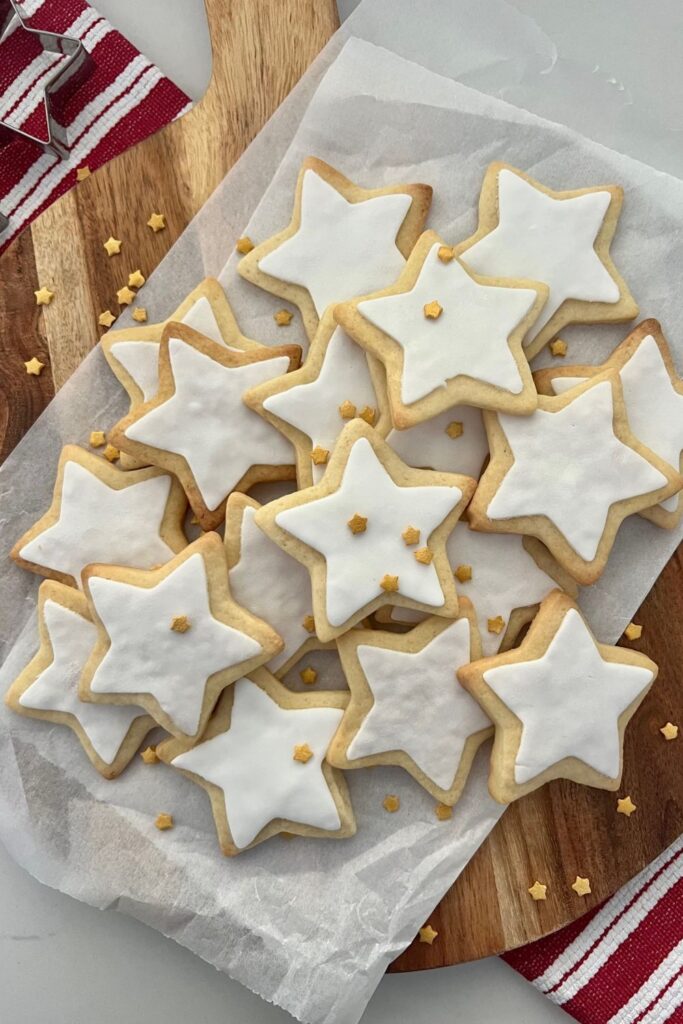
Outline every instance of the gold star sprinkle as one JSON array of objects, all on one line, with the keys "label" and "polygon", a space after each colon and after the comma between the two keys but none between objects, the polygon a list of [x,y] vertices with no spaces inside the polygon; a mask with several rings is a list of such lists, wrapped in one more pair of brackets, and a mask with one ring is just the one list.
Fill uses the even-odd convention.
[{"label": "gold star sprinkle", "polygon": [[53,300],[55,293],[46,287],[42,286],[39,290],[34,292],[36,300],[36,305],[40,306],[43,305],[49,305]]},{"label": "gold star sprinkle", "polygon": [[147,321],[148,317],[147,310],[143,307],[136,307],[132,313],[132,317],[136,322],[143,323]]},{"label": "gold star sprinkle", "polygon": [[419,942],[428,944],[431,946],[438,935],[438,933],[429,924],[419,929]]},{"label": "gold star sprinkle", "polygon": [[456,567],[454,571],[454,575],[461,584],[469,581],[472,579],[472,567],[469,565],[463,564]]},{"label": "gold star sprinkle", "polygon": [[589,879],[577,875],[575,880],[571,887],[577,895],[582,897],[591,893],[591,888]]},{"label": "gold star sprinkle", "polygon": [[254,248],[254,244],[248,236],[243,236],[237,240],[235,248],[238,253],[245,255],[252,251]]},{"label": "gold star sprinkle", "polygon": [[566,356],[568,347],[566,342],[561,339],[557,339],[550,343],[550,349],[553,356],[562,358]]},{"label": "gold star sprinkle", "polygon": [[357,415],[371,426],[374,426],[377,418],[377,411],[373,407],[365,406]]},{"label": "gold star sprinkle", "polygon": [[628,640],[633,641],[640,639],[642,635],[643,629],[642,625],[631,622],[624,631],[624,634]]},{"label": "gold star sprinkle", "polygon": [[291,322],[293,318],[293,313],[286,309],[282,309],[274,314],[273,318],[278,326],[288,326]]},{"label": "gold star sprinkle", "polygon": [[89,443],[91,447],[96,448],[103,447],[106,443],[106,436],[105,432],[100,430],[101,431],[91,431],[89,439]]},{"label": "gold star sprinkle", "polygon": [[633,812],[638,808],[632,801],[629,794],[625,797],[617,800],[617,813],[630,817]]},{"label": "gold star sprinkle", "polygon": [[426,546],[415,551],[414,556],[417,562],[421,564],[427,565],[431,564],[433,557],[433,552]]},{"label": "gold star sprinkle", "polygon": [[317,682],[318,675],[317,671],[313,668],[309,666],[304,669],[300,672],[300,677],[303,683],[307,685],[313,685]]},{"label": "gold star sprinkle", "polygon": [[186,615],[180,615],[173,618],[171,622],[170,629],[175,632],[184,634],[191,629],[191,624]]},{"label": "gold star sprinkle", "polygon": [[420,530],[412,526],[408,526],[403,532],[401,536],[407,546],[412,546],[420,542]]},{"label": "gold star sprinkle", "polygon": [[111,444],[107,444],[104,450],[103,455],[107,460],[112,463],[117,461],[120,456],[120,452],[118,448]]},{"label": "gold star sprinkle", "polygon": [[313,615],[309,614],[303,619],[302,624],[303,628],[310,633],[315,633],[315,623]]},{"label": "gold star sprinkle", "polygon": [[499,615],[498,617],[487,619],[487,627],[489,632],[496,634],[500,634],[505,626],[505,620]]},{"label": "gold star sprinkle", "polygon": [[443,307],[435,300],[424,305],[423,309],[424,315],[427,319],[438,319],[443,311]]},{"label": "gold star sprinkle", "polygon": [[156,233],[164,229],[166,225],[165,215],[156,213],[152,213],[147,223],[147,226]]},{"label": "gold star sprinkle", "polygon": [[121,251],[122,241],[111,236],[110,236],[103,246],[105,250],[110,257],[114,255],[120,254]]},{"label": "gold star sprinkle", "polygon": [[679,732],[679,727],[671,722],[667,722],[659,731],[667,741],[675,740],[678,736]]},{"label": "gold star sprinkle", "polygon": [[311,452],[311,461],[316,465],[323,465],[327,463],[330,454],[329,450],[325,449],[318,445],[316,445]]},{"label": "gold star sprinkle", "polygon": [[85,165],[76,169],[76,181],[81,182],[88,178],[91,174],[89,166]]},{"label": "gold star sprinkle", "polygon": [[449,263],[455,258],[455,249],[453,246],[441,245],[437,251],[437,255],[440,261],[444,263]]},{"label": "gold star sprinkle", "polygon": [[117,291],[117,300],[120,305],[130,305],[135,299],[135,293],[131,289],[125,286]]},{"label": "gold star sprinkle", "polygon": [[438,820],[445,821],[452,818],[453,811],[452,807],[438,802],[435,806],[435,814]]},{"label": "gold star sprinkle", "polygon": [[161,831],[172,829],[174,826],[174,820],[172,815],[165,813],[159,813],[155,821],[156,828]]},{"label": "gold star sprinkle", "polygon": [[397,592],[399,588],[399,577],[396,575],[391,575],[387,574],[380,580],[380,587],[386,592]]},{"label": "gold star sprinkle", "polygon": [[40,376],[45,365],[35,356],[28,361],[24,363],[27,375]]},{"label": "gold star sprinkle", "polygon": [[294,746],[293,760],[305,764],[314,756],[312,751],[307,743]]},{"label": "gold star sprinkle", "polygon": [[145,764],[152,764],[159,763],[159,759],[156,753],[156,747],[150,746],[141,752],[140,755],[141,758]]},{"label": "gold star sprinkle", "polygon": [[398,796],[390,794],[383,799],[383,806],[386,811],[390,813],[394,813],[398,811],[400,807],[400,800]]},{"label": "gold star sprinkle", "polygon": [[347,399],[339,406],[339,412],[343,420],[353,419],[357,413],[357,408],[351,401]]},{"label": "gold star sprinkle", "polygon": [[132,288],[140,288],[145,284],[146,278],[139,269],[138,269],[128,275],[128,286]]},{"label": "gold star sprinkle", "polygon": [[109,329],[118,317],[112,314],[110,310],[107,309],[99,315],[98,320],[99,325]]},{"label": "gold star sprinkle", "polygon": [[528,891],[534,901],[542,901],[546,900],[546,896],[547,886],[536,880],[533,885],[528,890]]},{"label": "gold star sprinkle", "polygon": [[347,525],[353,534],[358,534],[366,532],[368,518],[356,513],[355,513],[351,519],[347,523]]},{"label": "gold star sprinkle", "polygon": [[462,421],[451,421],[445,429],[445,433],[452,439],[456,439],[462,436],[464,431],[464,427]]}]

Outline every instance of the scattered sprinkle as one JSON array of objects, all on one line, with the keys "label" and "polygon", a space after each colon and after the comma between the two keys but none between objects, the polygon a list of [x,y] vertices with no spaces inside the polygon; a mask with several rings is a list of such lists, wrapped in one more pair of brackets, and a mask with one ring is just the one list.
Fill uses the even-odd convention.
[{"label": "scattered sprinkle", "polygon": [[128,286],[132,288],[140,288],[145,284],[146,278],[139,269],[138,269],[128,275]]},{"label": "scattered sprinkle", "polygon": [[377,411],[373,407],[365,406],[358,414],[360,418],[367,422],[370,426],[374,426],[377,418]]},{"label": "scattered sprinkle", "polygon": [[668,721],[659,731],[667,741],[675,740],[678,736],[679,732],[679,726]]},{"label": "scattered sprinkle", "polygon": [[346,420],[353,419],[357,413],[357,406],[347,399],[338,407],[341,417]]},{"label": "scattered sprinkle", "polygon": [[166,224],[165,215],[157,213],[152,213],[147,223],[147,226],[156,233],[166,228]]},{"label": "scattered sprinkle", "polygon": [[420,530],[412,526],[408,526],[403,532],[401,536],[407,546],[412,546],[420,542]]},{"label": "scattered sprinkle", "polygon": [[109,257],[119,254],[121,251],[122,241],[111,236],[110,236],[103,246]]},{"label": "scattered sprinkle", "polygon": [[632,622],[625,628],[624,634],[628,640],[633,641],[640,639],[642,635],[643,629],[642,625]]},{"label": "scattered sprinkle", "polygon": [[461,584],[469,581],[472,579],[472,568],[470,565],[460,564],[454,571],[454,575]]},{"label": "scattered sprinkle", "polygon": [[396,575],[385,574],[380,582],[380,588],[386,592],[397,592],[399,589],[399,577]]},{"label": "scattered sprinkle", "polygon": [[310,614],[305,616],[302,623],[303,628],[310,633],[315,633],[315,626],[314,615]]},{"label": "scattered sprinkle", "polygon": [[117,318],[109,309],[107,309],[99,315],[98,320],[99,325],[106,328],[110,328]]},{"label": "scattered sprinkle", "polygon": [[313,685],[317,682],[318,675],[317,671],[313,667],[309,666],[300,671],[300,677],[303,683],[307,685]]},{"label": "scattered sprinkle", "polygon": [[625,797],[617,800],[617,813],[630,817],[633,812],[638,808],[632,801],[629,794]]},{"label": "scattered sprinkle", "polygon": [[186,615],[180,615],[173,618],[171,622],[170,629],[175,632],[180,633],[185,633],[190,630],[191,624]]},{"label": "scattered sprinkle", "polygon": [[94,431],[91,431],[89,438],[89,443],[91,447],[96,448],[103,447],[106,443],[106,435],[104,431],[98,430]]},{"label": "scattered sprinkle", "polygon": [[130,305],[135,299],[135,294],[127,285],[117,291],[117,300],[120,305]]},{"label": "scattered sprinkle", "polygon": [[453,814],[453,810],[452,807],[442,803],[437,803],[435,806],[435,814],[438,820],[443,821],[451,819]]},{"label": "scattered sprinkle", "polygon": [[445,429],[445,433],[452,439],[456,439],[462,436],[464,431],[464,424],[460,421],[451,421]]},{"label": "scattered sprinkle", "polygon": [[505,626],[505,620],[499,615],[498,617],[487,619],[487,627],[489,632],[496,634],[500,634]]},{"label": "scattered sprinkle", "polygon": [[132,317],[136,322],[143,323],[147,322],[148,316],[146,308],[142,307],[136,307],[132,313]]},{"label": "scattered sprinkle", "polygon": [[591,888],[589,879],[577,875],[575,880],[571,887],[577,895],[582,897],[591,893]]},{"label": "scattered sprinkle", "polygon": [[40,376],[45,365],[38,358],[34,356],[28,361],[24,362],[27,375]]},{"label": "scattered sprinkle", "polygon": [[429,924],[419,929],[419,942],[428,944],[431,946],[438,935],[438,932],[433,929],[430,924]]},{"label": "scattered sprinkle", "polygon": [[397,795],[389,794],[383,799],[383,806],[386,811],[390,813],[394,813],[398,811],[400,807],[400,799]]},{"label": "scattered sprinkle", "polygon": [[448,263],[454,259],[455,255],[455,249],[453,246],[441,245],[436,253],[441,262]]},{"label": "scattered sprinkle", "polygon": [[424,305],[423,309],[424,315],[427,319],[438,319],[443,311],[443,307],[435,300]]},{"label": "scattered sprinkle", "polygon": [[351,519],[347,523],[347,525],[353,534],[358,534],[366,532],[368,519],[356,512]]},{"label": "scattered sprinkle", "polygon": [[242,236],[237,240],[235,248],[238,253],[245,255],[252,251],[255,247],[254,244],[248,236]]},{"label": "scattered sprinkle", "polygon": [[120,450],[113,445],[109,443],[106,446],[103,452],[103,456],[111,463],[116,462],[120,456]]},{"label": "scattered sprinkle", "polygon": [[274,314],[273,318],[278,326],[288,326],[291,322],[293,318],[293,313],[286,309],[282,309]]},{"label": "scattered sprinkle", "polygon": [[139,754],[145,764],[152,764],[159,763],[159,758],[156,752],[156,747],[152,746],[148,747]]},{"label": "scattered sprinkle", "polygon": [[156,828],[161,831],[172,829],[174,826],[174,820],[172,815],[165,813],[159,813],[155,821]]},{"label": "scattered sprinkle", "polygon": [[330,451],[317,445],[311,450],[311,461],[316,465],[323,465],[328,462]]},{"label": "scattered sprinkle", "polygon": [[546,896],[547,886],[536,880],[533,885],[528,890],[528,891],[534,901],[542,901],[546,900]]},{"label": "scattered sprinkle", "polygon": [[415,551],[414,556],[417,562],[421,564],[428,565],[432,563],[433,559],[433,552],[426,546]]},{"label": "scattered sprinkle", "polygon": [[556,339],[550,343],[550,349],[553,356],[563,358],[566,356],[568,348],[567,343],[561,339]]},{"label": "scattered sprinkle", "polygon": [[312,751],[307,743],[294,746],[293,760],[305,764],[314,756]]},{"label": "scattered sprinkle", "polygon": [[88,178],[92,174],[89,166],[85,165],[76,169],[76,181],[81,182]]},{"label": "scattered sprinkle", "polygon": [[49,305],[52,301],[54,299],[55,293],[46,287],[43,286],[38,290],[34,292],[36,300],[36,305],[40,306],[43,305]]}]

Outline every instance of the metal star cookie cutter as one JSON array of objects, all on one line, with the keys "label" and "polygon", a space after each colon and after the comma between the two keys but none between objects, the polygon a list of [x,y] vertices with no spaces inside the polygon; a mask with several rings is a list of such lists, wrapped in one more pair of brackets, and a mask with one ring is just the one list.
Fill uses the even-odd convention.
[{"label": "metal star cookie cutter", "polygon": [[[59,64],[43,86],[43,100],[47,129],[47,137],[35,136],[6,121],[0,120],[0,150],[18,138],[29,140],[45,152],[52,153],[61,160],[68,159],[69,145],[64,116],[67,102],[90,76],[94,68],[93,59],[80,40],[64,35],[30,27],[26,22],[20,0],[0,0],[0,43],[16,17],[22,30],[37,36],[43,51],[63,55],[69,58]],[[8,219],[0,212],[0,234],[8,225]]]}]

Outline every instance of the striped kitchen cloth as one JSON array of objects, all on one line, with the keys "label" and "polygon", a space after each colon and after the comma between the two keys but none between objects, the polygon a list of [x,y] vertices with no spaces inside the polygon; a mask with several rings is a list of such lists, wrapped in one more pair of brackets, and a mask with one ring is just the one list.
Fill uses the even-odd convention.
[{"label": "striped kitchen cloth", "polygon": [[[46,207],[76,183],[76,169],[85,165],[93,170],[190,109],[190,100],[85,0],[23,0],[22,7],[28,26],[79,38],[93,58],[94,71],[69,101],[66,120],[69,126],[70,159],[64,161],[21,138],[0,150],[0,210],[9,220],[9,226],[0,236],[0,252]],[[0,44],[0,118],[35,135],[47,136],[41,84],[53,74],[58,63],[66,58],[43,52],[37,37],[23,30],[16,19]]]},{"label": "striped kitchen cloth", "polygon": [[606,902],[572,924],[546,938],[506,954],[504,959],[553,1001],[582,1024],[683,1024],[683,835],[650,865]]}]

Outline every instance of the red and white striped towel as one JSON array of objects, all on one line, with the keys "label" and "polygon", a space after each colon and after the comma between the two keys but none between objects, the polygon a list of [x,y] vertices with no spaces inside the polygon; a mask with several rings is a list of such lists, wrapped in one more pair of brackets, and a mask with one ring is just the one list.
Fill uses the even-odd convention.
[{"label": "red and white striped towel", "polygon": [[[92,75],[69,101],[67,112],[71,153],[66,162],[19,138],[0,151],[0,210],[9,218],[10,226],[0,237],[0,252],[46,207],[76,183],[76,169],[86,164],[92,171],[185,112],[191,105],[187,96],[169,80],[85,0],[24,0],[22,6],[29,26],[79,38],[91,54],[95,65]],[[46,133],[41,83],[52,73],[60,57],[44,54],[36,37],[17,26],[0,44],[0,120],[11,118],[12,124],[40,136]]]},{"label": "red and white striped towel", "polygon": [[650,865],[606,902],[572,924],[550,936],[506,955],[505,960],[554,1002],[583,1024],[683,1024],[683,835]]}]

